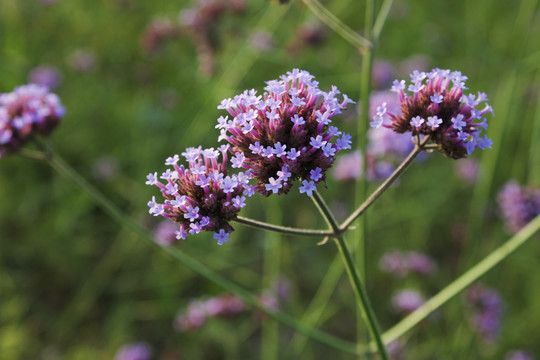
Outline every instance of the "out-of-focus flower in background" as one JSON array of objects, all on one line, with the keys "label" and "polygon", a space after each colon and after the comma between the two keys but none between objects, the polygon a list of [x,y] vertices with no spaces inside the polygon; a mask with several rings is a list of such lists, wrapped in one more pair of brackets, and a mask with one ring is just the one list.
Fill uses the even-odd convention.
[{"label": "out-of-focus flower in background", "polygon": [[498,199],[500,212],[505,222],[506,226],[511,233],[516,233],[523,227],[538,215],[540,214],[540,188],[528,187],[522,187],[516,180],[511,180],[505,184],[498,194]]},{"label": "out-of-focus flower in background", "polygon": [[44,86],[51,90],[56,89],[60,85],[62,80],[62,76],[59,70],[55,67],[48,65],[41,65],[33,69],[32,69],[28,75],[28,79],[27,79],[29,83]]},{"label": "out-of-focus flower in background", "polygon": [[114,360],[149,360],[152,355],[152,348],[148,344],[143,342],[144,343],[135,343],[127,344],[120,348],[117,352],[115,356]]}]

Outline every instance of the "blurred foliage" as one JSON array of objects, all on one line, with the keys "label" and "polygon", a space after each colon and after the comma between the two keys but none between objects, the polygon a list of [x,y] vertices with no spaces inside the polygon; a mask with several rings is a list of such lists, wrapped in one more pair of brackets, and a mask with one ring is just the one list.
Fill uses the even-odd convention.
[{"label": "blurred foliage", "polygon": [[[360,54],[342,39],[321,25],[319,37],[302,38],[301,27],[318,22],[299,0],[283,6],[276,2],[248,2],[242,11],[224,14],[210,34],[216,68],[212,74],[201,72],[196,44],[184,28],[150,54],[141,49],[141,37],[156,16],[178,23],[181,11],[196,5],[189,1],[139,0],[74,1],[2,0],[0,4],[0,91],[7,92],[26,82],[31,69],[44,64],[56,67],[63,77],[56,91],[67,109],[66,119],[53,135],[56,151],[117,204],[152,230],[157,221],[147,214],[146,203],[155,192],[144,184],[146,173],[164,170],[163,159],[190,146],[216,146],[216,119],[223,113],[216,109],[221,100],[253,87],[262,93],[264,82],[296,67],[310,71],[326,90],[333,84],[354,99],[359,97]],[[157,251],[149,248],[109,218],[88,196],[44,164],[15,155],[0,160],[0,353],[2,359],[111,359],[120,345],[144,340],[153,346],[156,359],[261,359],[261,323],[268,321],[252,313],[230,320],[216,319],[195,332],[179,333],[171,328],[175,316],[194,297],[219,294],[224,291]],[[411,286],[430,296],[510,236],[497,216],[496,191],[512,177],[524,184],[540,184],[540,65],[540,25],[536,0],[510,2],[501,0],[459,1],[430,0],[414,1],[396,0],[374,56],[392,62],[399,77],[405,78],[414,59],[425,59],[427,70],[436,67],[459,70],[468,76],[471,91],[486,91],[497,116],[491,120],[489,134],[495,141],[494,149],[477,154],[482,173],[475,185],[464,184],[454,173],[454,161],[435,154],[411,167],[398,183],[368,211],[368,244],[367,285],[383,330],[400,320],[391,310],[389,299],[396,290]],[[406,359],[501,359],[509,349],[525,348],[540,356],[538,336],[540,317],[537,256],[540,243],[532,241],[482,279],[500,291],[507,307],[498,343],[484,344],[467,321],[462,297],[456,298],[407,336]],[[300,318],[318,287],[337,251],[333,245],[316,246],[317,239],[272,236],[238,225],[228,244],[219,248],[207,233],[175,245],[255,293],[268,285],[268,276],[277,276],[263,264],[265,241],[279,242],[279,273],[291,280],[293,292],[284,310]],[[274,199],[251,199],[244,215],[259,219],[283,219],[285,225],[318,228],[322,223],[310,200],[292,190],[290,196]],[[432,255],[439,263],[439,272],[429,280],[412,277],[396,280],[378,270],[378,258],[389,249],[416,249]],[[326,306],[322,329],[349,340],[355,340],[355,322],[351,319],[354,297],[344,276]],[[299,356],[286,350],[294,331],[279,325],[279,358],[353,358],[311,341]],[[364,2],[345,0],[325,3],[341,20],[361,33]],[[352,209],[354,183],[341,184],[330,179],[322,194],[336,209]],[[81,49],[95,56],[95,66],[82,71],[73,67],[73,54]],[[354,109],[345,115],[344,130],[356,134]],[[113,173],[103,176],[99,169],[112,161]],[[256,34],[263,34],[272,42],[258,44]],[[266,209],[280,209],[279,217]]]}]

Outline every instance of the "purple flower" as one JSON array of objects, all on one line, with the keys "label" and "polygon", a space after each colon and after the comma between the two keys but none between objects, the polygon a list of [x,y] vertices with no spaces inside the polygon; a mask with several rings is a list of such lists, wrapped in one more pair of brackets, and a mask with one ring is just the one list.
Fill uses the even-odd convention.
[{"label": "purple flower", "polygon": [[437,270],[437,266],[434,260],[430,257],[422,253],[414,251],[405,252],[395,251],[389,251],[383,255],[379,262],[380,269],[393,275],[400,278],[406,276],[411,272],[415,272],[422,275],[431,275]]},{"label": "purple flower", "polygon": [[378,89],[382,89],[386,88],[391,85],[393,77],[395,76],[395,72],[394,68],[390,62],[379,60],[375,60],[373,64],[372,76],[372,80],[374,87]]},{"label": "purple flower", "polygon": [[176,238],[176,233],[178,226],[173,222],[169,220],[162,220],[158,225],[154,231],[154,238],[155,242],[161,245],[166,246],[170,245],[175,242]]},{"label": "purple flower", "polygon": [[499,334],[503,315],[504,304],[499,294],[495,289],[489,288],[479,283],[471,285],[467,290],[466,295],[466,301],[467,305],[471,310],[471,315],[469,320],[478,332],[486,342],[494,342]]},{"label": "purple flower", "polygon": [[250,172],[241,172],[231,176],[227,175],[227,147],[221,149],[223,160],[218,162],[219,150],[196,148],[188,148],[182,155],[188,162],[188,166],[178,165],[176,156],[168,159],[166,163],[170,165],[172,169],[167,169],[160,177],[165,183],[158,181],[156,172],[147,176],[147,185],[157,186],[164,198],[164,204],[157,203],[154,196],[148,204],[150,214],[161,215],[180,224],[179,229],[176,233],[178,239],[184,239],[190,234],[195,234],[201,231],[214,231],[214,237],[220,245],[228,241],[229,234],[235,229],[229,223],[236,218],[239,211],[244,205],[245,195],[250,196],[252,192],[248,182],[251,178]]},{"label": "purple flower", "polygon": [[420,293],[411,289],[399,290],[393,297],[391,301],[393,310],[398,313],[403,313],[407,314],[412,312],[424,304],[426,300]]},{"label": "purple flower", "polygon": [[362,174],[362,165],[363,159],[361,154],[359,150],[346,154],[345,154],[337,158],[332,174],[335,179],[339,181],[356,180],[360,178]]},{"label": "purple flower", "polygon": [[312,196],[312,192],[316,190],[316,186],[314,182],[315,181],[302,180],[302,184],[303,184],[299,189],[300,193],[305,193],[309,196]]},{"label": "purple flower", "polygon": [[525,351],[519,350],[514,350],[507,353],[504,359],[507,360],[534,360],[534,359],[530,353]]},{"label": "purple flower", "polygon": [[74,69],[79,72],[86,72],[91,71],[95,68],[96,64],[96,56],[93,52],[83,49],[79,49],[74,52],[69,56],[68,61],[69,65]]},{"label": "purple flower", "polygon": [[[245,91],[233,98],[224,100],[218,108],[227,110],[234,120],[228,122],[220,121],[221,134],[219,138],[228,142],[234,154],[242,153],[244,157],[243,168],[250,170],[253,177],[257,181],[256,190],[266,196],[287,193],[295,180],[314,180],[312,185],[301,188],[310,194],[318,182],[325,180],[326,172],[332,165],[339,150],[350,148],[351,135],[341,133],[335,126],[330,125],[333,117],[341,112],[351,100],[346,97],[340,102],[337,98],[339,91],[335,86],[328,92],[321,91],[312,75],[302,70],[294,69],[276,80],[268,80],[264,95],[258,95],[255,90]],[[311,171],[319,168],[321,176],[317,176],[317,180],[311,178]],[[290,175],[286,178],[278,174],[285,166]],[[243,122],[247,116],[250,120],[249,132],[245,128]]]},{"label": "purple flower", "polygon": [[522,187],[514,180],[506,183],[499,193],[498,200],[501,214],[506,224],[506,226],[511,233],[516,233],[523,227],[538,215],[540,214],[540,188]]},{"label": "purple flower", "polygon": [[28,75],[28,82],[34,84],[46,87],[49,89],[56,89],[60,85],[62,77],[58,69],[52,66],[46,65],[42,65],[33,69]]},{"label": "purple flower", "polygon": [[189,302],[186,310],[180,313],[175,319],[174,326],[177,331],[183,332],[199,328],[205,324],[208,319],[215,317],[222,317],[235,315],[246,310],[245,302],[240,298],[229,294],[225,294],[219,296],[193,300]]},{"label": "purple flower", "polygon": [[[387,128],[391,125],[390,117],[387,113],[395,114],[400,113],[400,102],[398,96],[394,93],[390,91],[380,91],[372,94],[370,100],[370,116],[376,116],[381,103],[386,103],[386,114],[383,122],[383,126],[371,128],[368,132],[367,167],[367,176],[368,180],[373,181],[383,180],[389,176],[400,162],[410,153],[414,146],[411,140],[411,133],[398,134]],[[415,119],[410,119],[414,123]]]},{"label": "purple flower", "polygon": [[114,360],[149,360],[152,355],[152,349],[148,344],[144,343],[133,343],[125,345],[118,350],[115,356]]},{"label": "purple flower", "polygon": [[479,164],[477,160],[473,158],[464,158],[466,159],[461,159],[455,163],[455,172],[459,178],[467,183],[471,184],[475,182],[478,176],[479,172]]},{"label": "purple flower", "polygon": [[15,88],[13,92],[0,94],[0,158],[16,151],[32,138],[35,133],[47,135],[56,127],[65,113],[65,110],[56,94],[50,93],[46,87],[31,84]]},{"label": "purple flower", "polygon": [[[439,69],[434,69],[428,73],[414,71],[411,75],[411,82],[408,88],[408,94],[405,90],[406,82],[395,81],[392,90],[398,93],[402,111],[398,112],[387,111],[385,115],[390,116],[391,124],[384,124],[376,114],[373,118],[375,127],[384,126],[392,129],[397,133],[403,134],[410,131],[413,136],[419,135],[430,136],[429,142],[438,145],[438,149],[446,156],[456,159],[468,156],[477,148],[483,149],[492,147],[492,141],[486,137],[479,136],[482,129],[487,129],[487,125],[483,118],[488,112],[493,113],[493,109],[486,103],[487,97],[484,93],[464,95],[466,77],[459,72]],[[413,121],[419,117],[427,121],[423,124]],[[480,105],[484,101],[484,105]]]}]

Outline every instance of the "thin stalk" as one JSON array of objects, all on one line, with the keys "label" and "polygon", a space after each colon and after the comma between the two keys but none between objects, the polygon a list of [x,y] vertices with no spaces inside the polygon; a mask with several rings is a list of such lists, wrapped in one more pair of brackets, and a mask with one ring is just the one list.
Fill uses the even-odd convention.
[{"label": "thin stalk", "polygon": [[323,216],[334,232],[334,238],[339,251],[341,255],[351,283],[357,298],[360,309],[364,312],[368,328],[371,335],[376,344],[378,352],[382,360],[387,360],[389,359],[383,342],[376,317],[369,300],[369,298],[359,275],[351,252],[343,235],[335,218],[323,199],[317,191],[315,191],[312,198]]},{"label": "thin stalk", "polygon": [[333,231],[323,230],[318,230],[295,228],[275,225],[268,223],[238,216],[234,221],[241,224],[256,228],[285,234],[317,237],[324,236],[329,236],[333,235]]},{"label": "thin stalk", "polygon": [[339,227],[340,231],[343,231],[348,228],[358,217],[362,215],[367,208],[390,187],[395,180],[401,175],[419,154],[423,151],[424,147],[429,140],[429,136],[426,136],[423,140],[418,146],[416,143],[415,147],[407,157],[385,181],[371,194],[369,198],[365,200],[363,204],[352,213]]},{"label": "thin stalk", "polygon": [[130,230],[150,245],[154,246],[214,283],[240,297],[250,306],[264,313],[271,318],[313,339],[338,350],[358,356],[366,356],[366,353],[355,345],[314,328],[306,326],[287,314],[282,312],[274,312],[270,311],[260,304],[258,300],[251,293],[235,283],[230,281],[187,254],[177,248],[160,246],[153,240],[153,236],[139,225],[136,221],[127,215],[105,196],[90,184],[78,173],[66,163],[61,158],[55,154],[51,154],[47,159],[48,163],[63,176],[72,181],[99,203],[102,208],[115,220],[120,224]]},{"label": "thin stalk", "polygon": [[384,0],[383,4],[382,4],[378,14],[376,18],[375,23],[373,28],[372,37],[373,41],[375,42],[379,39],[380,35],[381,32],[388,17],[389,12],[393,4],[394,0]]},{"label": "thin stalk", "polygon": [[338,18],[324,7],[318,0],[303,0],[304,4],[323,22],[347,41],[362,52],[368,51],[371,48],[372,44],[369,40],[361,36],[345,24]]},{"label": "thin stalk", "polygon": [[411,329],[430,314],[466,288],[498,264],[512,253],[534,235],[540,228],[540,215],[539,215],[512,237],[502,245],[489,254],[489,255],[447,286],[423,305],[409,315],[400,322],[383,334],[384,342],[388,344],[401,336]]}]

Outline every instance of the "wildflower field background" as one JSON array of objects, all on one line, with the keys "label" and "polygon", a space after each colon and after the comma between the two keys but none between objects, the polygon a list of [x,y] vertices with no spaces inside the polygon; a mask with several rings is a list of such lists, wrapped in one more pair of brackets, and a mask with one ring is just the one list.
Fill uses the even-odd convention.
[{"label": "wildflower field background", "polygon": [[[34,81],[47,83],[58,96],[68,112],[53,136],[55,151],[116,204],[153,232],[159,227],[159,219],[149,215],[146,204],[157,191],[143,183],[148,172],[165,171],[164,159],[194,146],[217,147],[217,118],[225,113],[217,108],[221,100],[253,88],[262,94],[265,82],[298,67],[310,71],[326,92],[333,84],[358,103],[361,77],[361,55],[350,44],[319,21],[302,1],[280,2],[232,0],[214,1],[115,0],[95,2],[58,0],[0,0],[0,92],[11,92],[14,87]],[[182,328],[175,319],[186,313],[191,300],[222,296],[228,292],[142,240],[110,218],[91,198],[44,163],[13,154],[0,160],[0,359],[112,359],[123,345],[143,342],[152,348],[154,359],[351,359],[355,357],[306,338],[252,309],[209,319],[199,328]],[[389,90],[393,79],[406,79],[413,70],[428,71],[435,67],[463,71],[471,92],[485,91],[496,116],[489,119],[489,133],[494,149],[474,152],[471,167],[479,166],[477,176],[463,168],[468,160],[452,160],[434,152],[417,160],[367,212],[366,285],[383,332],[403,318],[394,296],[407,289],[428,299],[513,235],[506,226],[497,199],[500,189],[512,179],[524,186],[540,186],[540,25],[537,0],[491,1],[395,0],[375,52],[373,91]],[[300,320],[319,315],[317,327],[346,340],[356,341],[355,299],[333,243],[317,246],[322,239],[279,235],[236,224],[229,242],[220,247],[208,232],[172,244],[227,278],[272,301],[272,305]],[[411,359],[514,359],[512,351],[526,351],[532,359],[540,359],[539,244],[538,235],[480,279],[476,287],[459,295],[402,337],[392,358]],[[311,200],[294,188],[287,196],[250,198],[242,216],[295,227],[323,229],[323,223]],[[428,255],[435,263],[428,275],[417,272],[395,277],[381,266],[381,257],[391,251],[414,251]],[[355,181],[336,179],[329,171],[326,187],[319,185],[319,191],[341,220],[354,210]],[[364,1],[323,1],[328,9],[351,28],[362,33],[365,9]],[[476,288],[495,295],[497,310],[486,315],[490,336],[478,328]],[[357,138],[357,103],[335,119],[342,130],[353,134],[353,149],[365,141]],[[206,14],[208,22],[192,21],[205,3],[220,9]],[[278,302],[273,290],[277,282],[285,288]],[[380,183],[368,181],[370,192]],[[321,300],[310,308],[313,299]]]}]

